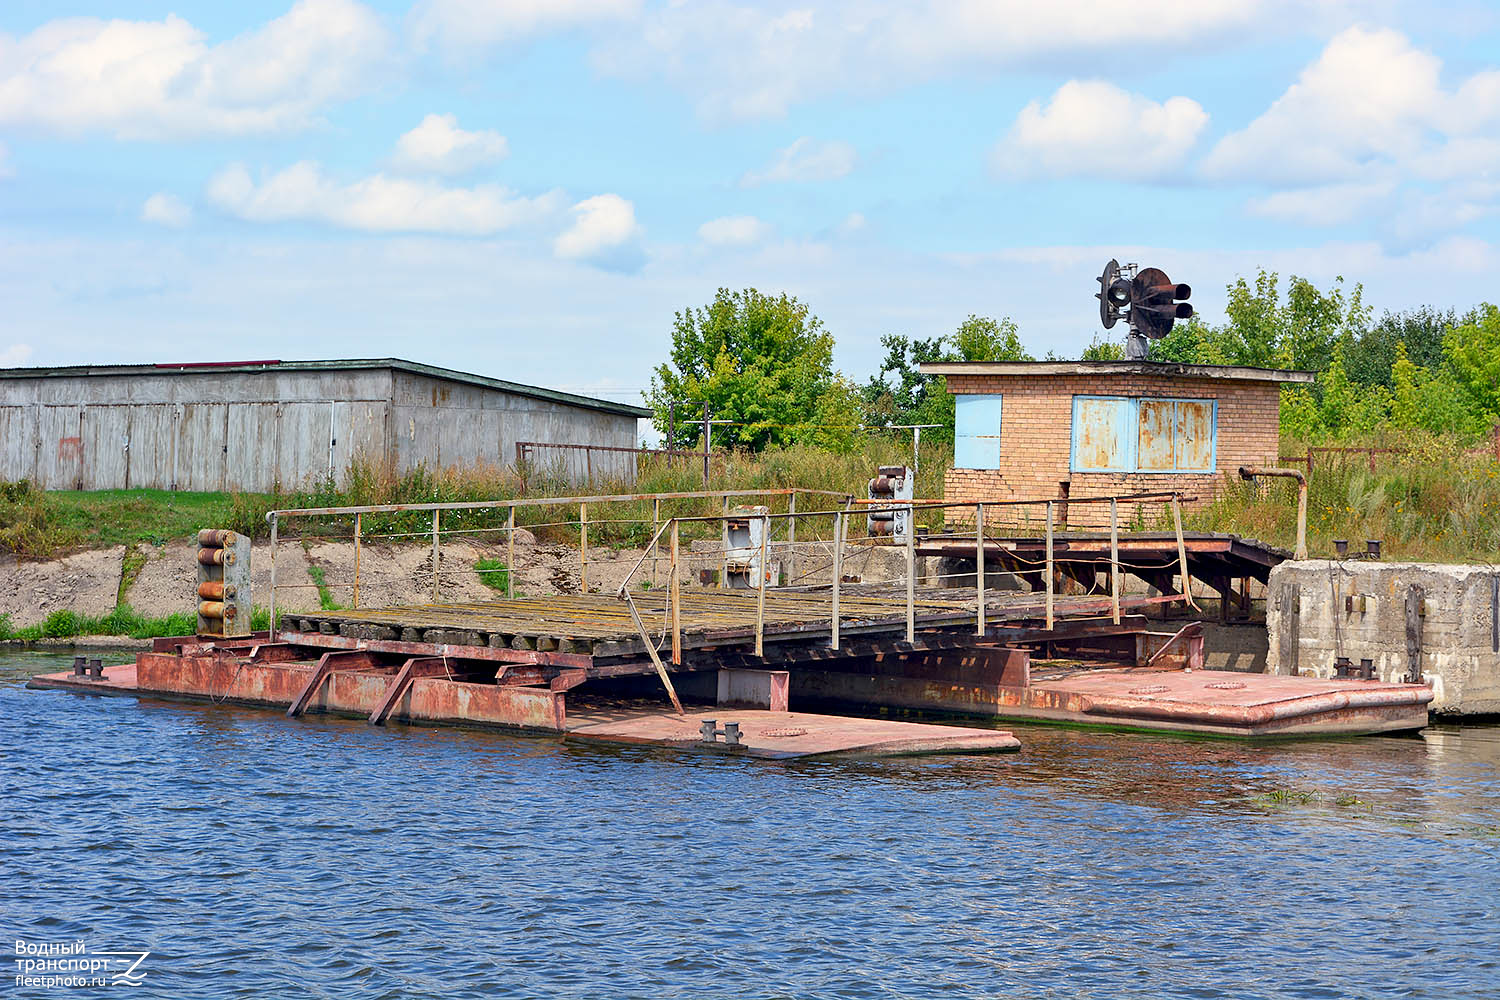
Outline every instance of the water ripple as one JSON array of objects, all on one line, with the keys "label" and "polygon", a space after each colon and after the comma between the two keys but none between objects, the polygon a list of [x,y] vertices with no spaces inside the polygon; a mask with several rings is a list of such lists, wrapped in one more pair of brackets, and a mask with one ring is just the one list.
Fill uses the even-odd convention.
[{"label": "water ripple", "polygon": [[554,740],[324,719],[284,720],[279,713],[23,691],[26,674],[67,666],[70,656],[3,653],[0,662],[0,833],[8,848],[0,879],[6,934],[36,941],[87,939],[94,948],[151,948],[140,996],[442,998],[571,996],[950,997],[1494,997],[1500,993],[1500,729],[1433,729],[1419,739],[1368,739],[1266,746],[1025,727],[1019,757],[773,763],[559,743]]}]

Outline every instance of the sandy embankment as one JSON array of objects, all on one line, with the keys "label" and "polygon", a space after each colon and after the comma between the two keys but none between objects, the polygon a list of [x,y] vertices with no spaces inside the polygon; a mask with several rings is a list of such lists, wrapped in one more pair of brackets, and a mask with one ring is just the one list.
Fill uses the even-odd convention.
[{"label": "sandy embankment", "polygon": [[[114,609],[119,592],[126,548],[116,546],[49,561],[0,563],[0,614],[8,615],[14,628],[40,622],[55,610],[68,609],[90,616],[102,616]],[[333,599],[345,607],[353,604],[354,545],[346,542],[322,542],[304,546],[296,542],[279,544],[276,554],[277,610],[311,610],[319,607],[318,590],[309,569],[320,567]],[[360,606],[368,607],[432,601],[431,546],[369,544],[360,551]],[[196,579],[195,544],[186,539],[159,546],[137,546],[147,562],[121,596],[124,603],[148,617],[194,608]],[[517,530],[515,593],[534,596],[579,592],[580,554],[575,546],[537,542],[529,531]],[[478,577],[474,564],[482,558],[507,559],[507,547],[458,538],[443,543],[441,551],[441,600],[478,602],[498,595]],[[593,547],[589,550],[588,585],[593,592],[614,592],[636,564],[643,550]],[[847,556],[846,573],[870,581],[896,579],[905,569],[899,552],[865,550]],[[802,583],[828,583],[830,558],[826,543],[799,544],[798,571]],[[252,552],[252,592],[256,606],[269,605],[271,572],[270,547],[261,541]],[[702,571],[717,572],[720,559],[716,544],[699,541],[684,552],[687,579],[698,580]],[[631,579],[635,588],[653,580],[652,560],[647,557]],[[659,584],[665,584],[669,563],[664,548],[653,574]]]}]

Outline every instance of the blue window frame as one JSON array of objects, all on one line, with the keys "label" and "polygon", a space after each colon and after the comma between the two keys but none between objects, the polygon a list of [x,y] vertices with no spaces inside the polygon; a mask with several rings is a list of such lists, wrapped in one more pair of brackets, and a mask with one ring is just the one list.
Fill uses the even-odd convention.
[{"label": "blue window frame", "polygon": [[1211,473],[1216,471],[1217,400],[1207,399],[1144,397],[1079,396],[1074,396],[1070,468],[1076,472],[1179,473]]},{"label": "blue window frame", "polygon": [[966,469],[1000,469],[1002,400],[1002,395],[957,394],[955,398],[955,444],[954,467]]}]

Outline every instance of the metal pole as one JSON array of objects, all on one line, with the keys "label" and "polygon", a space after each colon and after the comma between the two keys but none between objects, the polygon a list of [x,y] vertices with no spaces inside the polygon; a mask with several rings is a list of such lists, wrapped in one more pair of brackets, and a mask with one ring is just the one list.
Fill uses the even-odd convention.
[{"label": "metal pole", "polygon": [[580,510],[580,557],[581,561],[580,574],[581,592],[588,593],[587,572],[587,561],[588,557],[587,544],[587,504],[582,502],[579,504]]},{"label": "metal pole", "polygon": [[906,626],[907,642],[915,642],[915,613],[914,609],[915,583],[915,567],[914,544],[915,530],[913,506],[909,503],[906,522],[906,544],[905,548],[906,568]]},{"label": "metal pole", "polygon": [[760,541],[759,562],[756,581],[757,589],[757,611],[755,641],[755,656],[764,657],[763,640],[764,636],[765,594],[767,587],[767,541],[771,526],[770,517],[761,517],[762,528]]},{"label": "metal pole", "polygon": [[839,621],[840,617],[840,599],[843,553],[843,531],[844,512],[835,512],[835,527],[831,616],[831,647],[835,650],[839,649],[840,641]]},{"label": "metal pole", "polygon": [[915,479],[919,469],[920,434],[921,430],[920,426],[913,426],[913,458],[912,469],[914,482],[913,485],[915,488]]},{"label": "metal pole", "polygon": [[671,647],[673,664],[680,665],[682,661],[682,653],[680,615],[679,525],[678,521],[674,518],[671,523],[669,572],[670,576],[669,595],[672,641]]},{"label": "metal pole", "polygon": [[656,497],[653,501],[653,530],[652,553],[652,587],[658,586],[658,571],[660,540],[659,536],[660,524],[660,499]]},{"label": "metal pole", "polygon": [[362,514],[356,513],[355,517],[354,538],[354,570],[352,594],[352,605],[355,610],[359,608],[359,580],[361,561],[362,537]]},{"label": "metal pole", "polygon": [[516,508],[513,504],[509,509],[507,524],[508,547],[507,554],[507,580],[506,595],[508,599],[514,599],[515,549],[515,520]]},{"label": "metal pole", "polygon": [[789,584],[796,584],[798,580],[797,569],[796,528],[797,521],[796,512],[796,493],[794,489],[789,497],[788,535],[787,539],[788,549],[788,563],[787,580]]},{"label": "metal pole", "polygon": [[1179,568],[1182,579],[1182,593],[1186,604],[1192,607],[1191,588],[1191,578],[1189,574],[1179,501],[1175,494],[1171,502],[1179,561]]},{"label": "metal pole", "polygon": [[1120,624],[1121,616],[1120,579],[1119,566],[1117,501],[1114,497],[1110,499],[1110,505],[1111,571],[1112,620],[1115,625]]},{"label": "metal pole", "polygon": [[1046,564],[1045,573],[1045,614],[1046,630],[1051,631],[1054,627],[1054,572],[1053,501],[1047,501],[1046,506],[1045,560]]},{"label": "metal pole", "polygon": [[278,533],[278,516],[271,513],[270,518],[270,606],[269,637],[271,641],[275,641],[277,632],[276,609],[276,560]]},{"label": "metal pole", "polygon": [[728,519],[730,507],[730,500],[727,494],[723,497],[722,506],[722,518],[721,522],[722,532],[721,561],[721,571],[719,581],[720,589],[728,589],[728,574],[729,558],[728,554],[729,542],[729,526]]},{"label": "metal pole", "polygon": [[440,553],[439,549],[440,511],[434,508],[432,526],[432,555],[433,577],[433,602],[438,603],[440,599]]},{"label": "metal pole", "polygon": [[709,404],[706,400],[703,404],[703,440],[704,444],[703,463],[703,481],[704,489],[709,489],[710,473],[710,415]]},{"label": "metal pole", "polygon": [[674,400],[669,402],[669,419],[667,449],[667,464],[669,469],[673,467],[673,453],[676,448],[675,435],[675,410],[677,402]]},{"label": "metal pole", "polygon": [[980,502],[976,507],[976,594],[977,602],[976,625],[976,635],[983,636],[985,632],[985,562],[984,539],[984,506]]}]

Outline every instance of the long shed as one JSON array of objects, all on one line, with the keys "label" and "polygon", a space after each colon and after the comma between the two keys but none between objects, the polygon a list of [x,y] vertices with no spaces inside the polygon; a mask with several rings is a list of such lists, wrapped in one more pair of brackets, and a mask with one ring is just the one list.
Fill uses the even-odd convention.
[{"label": "long shed", "polygon": [[[158,488],[197,491],[287,489],[328,478],[341,479],[355,458],[399,474],[424,464],[429,468],[512,464],[518,440],[631,449],[638,443],[637,422],[649,409],[396,359],[27,368],[0,370],[0,482],[27,479],[46,489]],[[634,468],[629,454],[602,452],[592,470],[628,475]]]}]

